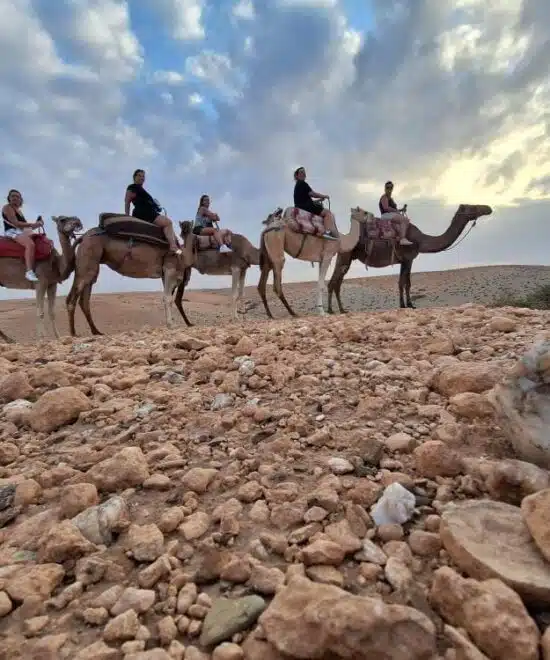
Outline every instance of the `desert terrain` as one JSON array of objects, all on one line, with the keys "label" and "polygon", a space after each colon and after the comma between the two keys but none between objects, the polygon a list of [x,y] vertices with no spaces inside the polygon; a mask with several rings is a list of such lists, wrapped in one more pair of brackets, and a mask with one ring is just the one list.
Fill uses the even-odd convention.
[{"label": "desert terrain", "polygon": [[[317,318],[308,315],[312,285],[288,285],[291,300],[305,316],[296,320],[282,314],[268,322],[256,308],[246,323],[227,323],[227,292],[190,292],[187,306],[198,326],[165,330],[159,294],[97,296],[95,313],[106,336],[0,345],[0,660],[546,660],[550,660],[550,440],[544,418],[550,414],[550,311],[481,305],[505,290],[523,294],[548,277],[548,269],[517,267],[415,275],[419,310],[396,310],[395,277],[348,282],[345,295],[350,308],[378,310]],[[29,338],[35,326],[32,302],[2,304],[2,329]]]},{"label": "desert terrain", "polygon": [[[509,265],[468,268],[456,270],[412,273],[412,295],[417,308],[445,307],[471,303],[490,305],[496,298],[505,293],[522,296],[542,284],[550,283],[550,266]],[[106,334],[164,326],[164,313],[160,289],[158,293],[131,293],[93,294],[92,311],[98,328]],[[348,311],[375,311],[395,309],[398,304],[397,275],[345,279],[342,289],[343,303]],[[184,306],[192,323],[203,326],[230,322],[230,289],[190,290],[186,292]],[[31,341],[35,335],[35,306],[32,300],[0,300],[0,321],[2,330],[20,341]],[[314,313],[316,282],[284,284],[284,289],[289,301],[300,316]],[[246,300],[256,305],[245,315],[248,320],[267,319],[256,291],[257,268],[247,276]],[[60,296],[57,305],[58,324],[61,334],[68,334],[68,329],[64,297]],[[270,280],[268,291],[268,299],[273,315],[279,318],[286,318],[286,311],[273,294]],[[89,333],[81,312],[77,310],[77,331],[81,336]],[[332,306],[337,310],[335,298]]]}]

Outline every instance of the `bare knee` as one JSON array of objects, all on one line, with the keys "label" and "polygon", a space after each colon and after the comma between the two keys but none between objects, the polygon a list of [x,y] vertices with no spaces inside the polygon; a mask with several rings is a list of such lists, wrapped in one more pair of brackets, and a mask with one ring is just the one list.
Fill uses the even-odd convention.
[{"label": "bare knee", "polygon": [[168,217],[164,216],[157,216],[154,222],[154,224],[160,227],[164,228],[172,225],[172,222]]}]

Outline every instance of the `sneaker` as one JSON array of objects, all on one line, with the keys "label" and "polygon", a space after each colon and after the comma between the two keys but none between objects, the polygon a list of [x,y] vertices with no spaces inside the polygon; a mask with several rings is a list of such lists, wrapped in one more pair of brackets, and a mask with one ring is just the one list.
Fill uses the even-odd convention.
[{"label": "sneaker", "polygon": [[232,253],[232,249],[227,246],[228,245],[222,244],[219,248],[219,252],[222,253]]},{"label": "sneaker", "polygon": [[176,256],[181,256],[183,252],[182,251],[182,250],[178,248],[179,249],[177,249],[173,251]]},{"label": "sneaker", "polygon": [[34,271],[31,270],[26,272],[25,277],[28,281],[35,282],[39,281]]},{"label": "sneaker", "polygon": [[414,244],[406,238],[402,238],[404,239],[401,239],[399,244],[405,246],[410,246]]},{"label": "sneaker", "polygon": [[330,231],[326,231],[321,237],[327,240],[338,240],[338,238]]}]

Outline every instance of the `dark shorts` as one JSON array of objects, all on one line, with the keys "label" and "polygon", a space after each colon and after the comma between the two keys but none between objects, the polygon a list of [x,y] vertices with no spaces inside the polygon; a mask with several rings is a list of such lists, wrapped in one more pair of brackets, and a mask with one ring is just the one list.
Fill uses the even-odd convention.
[{"label": "dark shorts", "polygon": [[159,214],[153,209],[149,210],[139,209],[136,213],[135,208],[131,215],[136,218],[147,222],[154,223]]},{"label": "dark shorts", "polygon": [[321,215],[324,209],[323,205],[320,203],[312,202],[309,204],[298,207],[305,211],[306,211],[315,215]]},{"label": "dark shorts", "polygon": [[203,229],[214,229],[214,227],[212,226],[195,226],[193,229],[193,233],[197,235],[201,235]]}]

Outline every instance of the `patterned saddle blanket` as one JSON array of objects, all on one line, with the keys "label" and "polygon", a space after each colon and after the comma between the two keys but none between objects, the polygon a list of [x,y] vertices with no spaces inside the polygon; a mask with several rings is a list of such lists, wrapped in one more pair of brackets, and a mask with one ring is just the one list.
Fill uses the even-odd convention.
[{"label": "patterned saddle blanket", "polygon": [[300,234],[321,235],[324,233],[324,223],[322,217],[294,207],[287,207],[283,214],[283,219],[290,230]]},{"label": "patterned saddle blanket", "polygon": [[[24,259],[24,247],[11,238],[0,237],[0,257]],[[41,261],[49,258],[54,247],[53,242],[43,234],[34,234],[33,238],[35,245],[35,257],[36,261]]]},{"label": "patterned saddle blanket", "polygon": [[99,217],[99,228],[112,238],[118,238],[126,240],[130,239],[165,249],[168,249],[168,243],[161,228],[149,222],[138,219],[134,217],[115,213],[101,213]]},{"label": "patterned saddle blanket", "polygon": [[361,237],[365,240],[397,240],[399,235],[398,228],[398,221],[390,220],[388,219],[374,218],[372,222],[365,223],[362,227],[363,236]]}]

